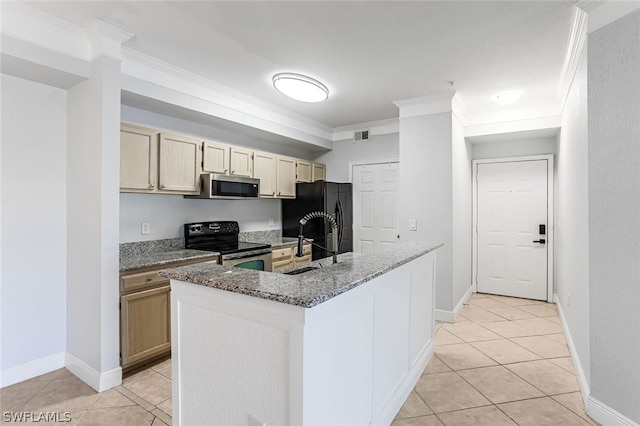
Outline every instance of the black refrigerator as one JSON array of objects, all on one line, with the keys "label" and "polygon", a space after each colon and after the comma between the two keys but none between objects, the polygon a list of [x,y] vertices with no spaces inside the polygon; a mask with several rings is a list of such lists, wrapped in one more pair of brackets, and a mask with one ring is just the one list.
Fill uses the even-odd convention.
[{"label": "black refrigerator", "polygon": [[[305,215],[311,212],[320,211],[333,215],[338,225],[338,235],[339,253],[351,252],[353,248],[353,231],[352,184],[321,181],[310,183],[297,183],[296,188],[296,199],[282,199],[282,236],[287,237],[298,237],[300,228],[299,220]],[[305,238],[313,239],[315,243],[328,249],[323,249],[315,245],[312,246],[312,261],[331,256],[332,244],[332,227],[326,219],[314,218],[307,222],[303,229],[303,234]]]}]

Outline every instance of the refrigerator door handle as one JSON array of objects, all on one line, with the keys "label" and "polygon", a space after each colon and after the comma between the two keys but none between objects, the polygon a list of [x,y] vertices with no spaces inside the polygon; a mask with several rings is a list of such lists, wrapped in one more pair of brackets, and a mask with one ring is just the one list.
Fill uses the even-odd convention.
[{"label": "refrigerator door handle", "polygon": [[343,209],[340,200],[338,200],[338,218],[339,216],[338,225],[338,251],[342,241],[344,224]]}]

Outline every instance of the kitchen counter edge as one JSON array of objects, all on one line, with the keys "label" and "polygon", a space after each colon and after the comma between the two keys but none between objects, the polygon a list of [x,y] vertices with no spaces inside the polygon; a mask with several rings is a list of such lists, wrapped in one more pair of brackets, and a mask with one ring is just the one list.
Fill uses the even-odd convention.
[{"label": "kitchen counter edge", "polygon": [[206,264],[198,264],[163,270],[158,273],[162,276],[171,279],[293,305],[310,308],[350,290],[417,258],[437,249],[444,244],[419,241],[399,243],[394,249],[375,254],[344,253],[338,256],[338,263],[333,266],[331,258],[315,261],[303,266],[315,266],[319,269],[297,275],[291,275]]}]

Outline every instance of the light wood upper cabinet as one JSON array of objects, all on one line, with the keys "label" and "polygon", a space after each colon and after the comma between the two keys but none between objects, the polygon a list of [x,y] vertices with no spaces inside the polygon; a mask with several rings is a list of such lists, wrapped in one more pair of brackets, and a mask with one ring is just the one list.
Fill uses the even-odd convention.
[{"label": "light wood upper cabinet", "polygon": [[297,169],[296,178],[296,182],[312,182],[312,163],[308,161],[302,160],[297,160],[296,165],[296,171]]},{"label": "light wood upper cabinet", "polygon": [[252,157],[253,151],[248,149],[237,147],[232,146],[230,149],[230,165],[229,169],[231,175],[251,177],[253,173],[252,172],[253,161]]},{"label": "light wood upper cabinet", "polygon": [[202,145],[202,154],[203,158],[202,163],[202,173],[209,173],[228,174],[229,170],[229,164],[230,146],[226,144],[215,142],[205,141]]},{"label": "light wood upper cabinet", "polygon": [[276,156],[273,154],[257,151],[253,151],[253,178],[260,179],[260,197],[271,198],[276,197]]},{"label": "light wood upper cabinet", "polygon": [[296,159],[289,157],[281,156],[277,156],[276,161],[277,161],[276,170],[276,195],[280,198],[295,198],[296,193],[295,178],[296,173],[295,170]]},{"label": "light wood upper cabinet", "polygon": [[326,165],[321,163],[313,163],[312,166],[312,180],[313,182],[317,181],[326,180]]},{"label": "light wood upper cabinet", "polygon": [[147,192],[155,190],[157,183],[158,145],[158,133],[151,130],[129,125],[123,124],[120,131],[120,189],[124,192]]},{"label": "light wood upper cabinet", "polygon": [[201,159],[200,154],[200,141],[189,137],[167,134],[161,134],[159,145],[159,157],[160,161],[159,172],[159,191],[167,193],[192,194],[199,194],[199,175]]}]

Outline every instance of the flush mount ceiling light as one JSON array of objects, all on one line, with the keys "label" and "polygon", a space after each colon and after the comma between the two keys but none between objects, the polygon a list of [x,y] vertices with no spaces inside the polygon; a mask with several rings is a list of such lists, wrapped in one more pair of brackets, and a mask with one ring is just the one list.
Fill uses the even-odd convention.
[{"label": "flush mount ceiling light", "polygon": [[293,99],[305,102],[321,102],[327,100],[329,91],[327,87],[320,82],[310,77],[304,75],[293,73],[277,73],[272,79],[274,87],[280,92]]},{"label": "flush mount ceiling light", "polygon": [[507,105],[515,102],[519,100],[523,93],[519,91],[508,91],[506,92],[501,92],[494,95],[489,98],[500,105]]}]

